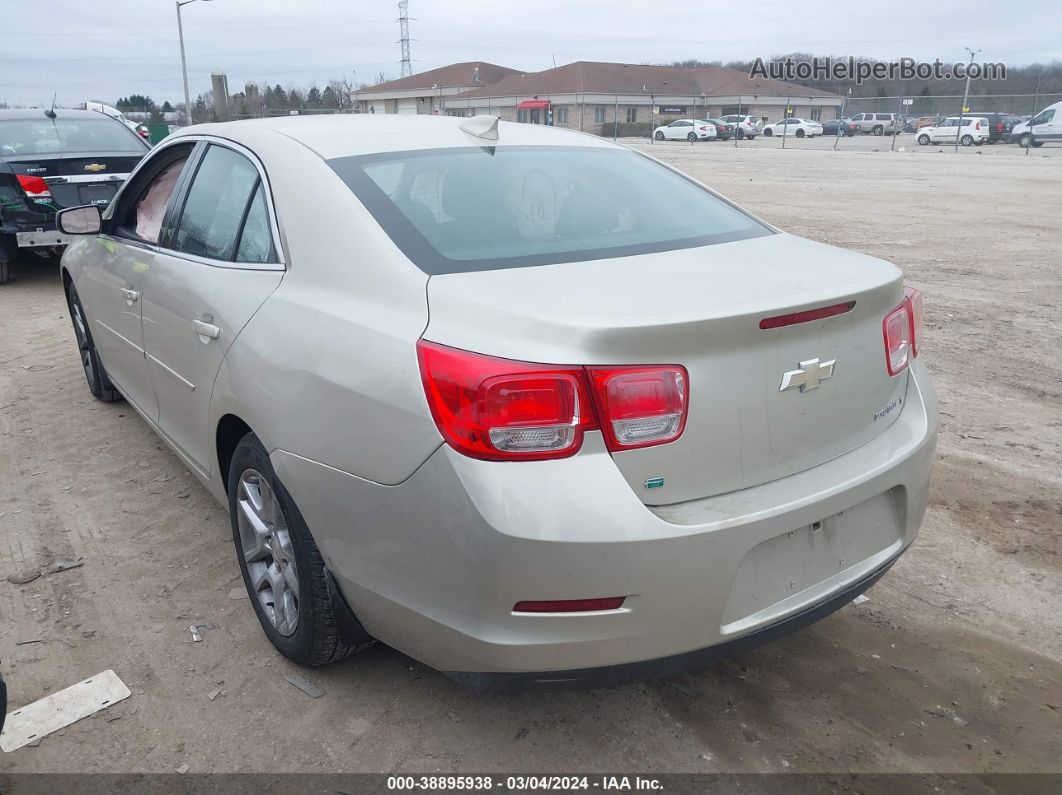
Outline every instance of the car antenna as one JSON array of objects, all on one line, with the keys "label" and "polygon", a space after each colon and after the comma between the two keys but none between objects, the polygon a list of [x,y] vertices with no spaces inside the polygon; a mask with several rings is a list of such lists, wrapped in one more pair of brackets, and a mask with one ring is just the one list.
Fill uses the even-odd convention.
[{"label": "car antenna", "polygon": [[464,120],[459,124],[459,129],[470,135],[487,140],[497,141],[499,137],[498,128],[498,117],[485,114],[470,117]]},{"label": "car antenna", "polygon": [[51,108],[45,112],[46,117],[53,120],[56,118],[55,107],[57,92],[53,93],[53,98]]}]

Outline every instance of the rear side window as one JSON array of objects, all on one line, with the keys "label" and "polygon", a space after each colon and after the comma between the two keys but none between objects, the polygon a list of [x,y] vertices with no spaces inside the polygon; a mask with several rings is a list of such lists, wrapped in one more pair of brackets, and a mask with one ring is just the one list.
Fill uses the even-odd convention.
[{"label": "rear side window", "polygon": [[272,244],[268,212],[263,185],[259,182],[247,213],[235,259],[239,262],[265,263],[272,261]]},{"label": "rear side window", "polygon": [[137,135],[120,122],[100,114],[98,118],[88,117],[48,119],[41,111],[41,119],[21,119],[0,121],[0,155],[27,155],[59,153],[92,153],[123,152],[142,154],[149,148]]},{"label": "rear side window", "polygon": [[633,151],[600,147],[515,146],[454,148],[347,157],[328,161],[333,170],[354,192],[393,241],[419,268],[430,274],[502,269],[617,257],[702,246],[772,234],[768,228],[685,177]]},{"label": "rear side window", "polygon": [[258,184],[259,174],[254,165],[243,155],[221,146],[211,145],[200,163],[188,193],[176,232],[176,248],[182,252],[207,258],[227,261],[232,259],[238,235]]}]

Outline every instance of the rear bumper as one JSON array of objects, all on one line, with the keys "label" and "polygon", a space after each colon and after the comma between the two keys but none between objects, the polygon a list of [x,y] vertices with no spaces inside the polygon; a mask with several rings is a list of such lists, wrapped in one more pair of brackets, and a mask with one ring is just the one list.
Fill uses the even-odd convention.
[{"label": "rear bumper", "polygon": [[[383,487],[280,449],[270,455],[275,469],[296,500],[344,597],[370,635],[474,687],[486,690],[524,685],[563,686],[590,681],[613,682],[697,667],[823,617],[875,581],[913,540],[924,515],[937,426],[935,397],[924,364],[914,361],[904,406],[893,424],[865,445],[819,466],[742,491],[656,508],[646,507],[621,475],[597,434],[588,434],[583,450],[572,458],[548,462],[488,462],[469,459],[441,446],[407,482]],[[622,609],[561,615],[513,613],[520,600],[593,598],[627,596]]]},{"label": "rear bumper", "polygon": [[73,238],[55,229],[38,229],[33,231],[20,231],[15,233],[18,247],[23,248],[30,248],[60,246],[65,246],[71,243]]},{"label": "rear bumper", "polygon": [[592,687],[608,687],[671,676],[703,668],[725,659],[747,652],[811,625],[835,612],[869,589],[886,573],[904,550],[866,576],[802,610],[766,627],[735,639],[712,646],[663,658],[609,666],[545,672],[504,673],[448,672],[447,676],[475,694],[488,694],[533,691],[553,691]]}]

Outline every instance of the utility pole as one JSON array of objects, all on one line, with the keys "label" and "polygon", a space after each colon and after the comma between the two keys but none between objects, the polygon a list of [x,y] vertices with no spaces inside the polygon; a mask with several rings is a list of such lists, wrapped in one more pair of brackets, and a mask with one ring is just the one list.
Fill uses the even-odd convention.
[{"label": "utility pole", "polygon": [[890,146],[890,151],[895,151],[895,143],[900,131],[900,115],[902,112],[904,97],[903,93],[904,91],[903,85],[901,82],[900,96],[897,108],[896,119],[894,125],[894,129]]},{"label": "utility pole", "polygon": [[408,0],[400,0],[398,4],[399,13],[401,57],[401,76],[405,77],[412,74],[410,50],[409,24],[408,9]]},{"label": "utility pole", "polygon": [[969,70],[973,63],[974,58],[981,50],[979,49],[975,51],[968,47],[965,47],[970,54],[970,59],[967,69],[964,93],[958,121],[958,125],[955,139],[954,150],[957,154],[961,134],[963,118],[967,104],[969,94],[970,78],[970,74]]},{"label": "utility pole", "polygon": [[[791,96],[791,85],[787,83],[787,92],[786,105],[783,114],[783,120],[788,120]],[[785,149],[786,139],[789,125],[786,122],[783,126],[783,139],[782,148]]]},{"label": "utility pole", "polygon": [[852,89],[850,87],[842,99],[842,104],[838,120],[838,128],[833,147],[835,152],[837,149],[838,143],[842,133],[841,127],[841,123],[845,117],[844,112],[847,99],[851,96]]},{"label": "utility pole", "polygon": [[[178,28],[184,95],[186,119],[187,124],[192,124],[192,110],[190,100],[190,94],[189,90],[182,22],[181,7],[197,0],[175,0]],[[205,3],[210,0],[204,0]]]}]

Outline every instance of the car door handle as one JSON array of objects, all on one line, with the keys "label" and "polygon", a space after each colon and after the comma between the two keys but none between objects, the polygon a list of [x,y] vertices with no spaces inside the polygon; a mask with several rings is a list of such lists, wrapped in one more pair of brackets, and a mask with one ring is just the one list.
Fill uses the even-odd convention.
[{"label": "car door handle", "polygon": [[121,292],[126,301],[130,304],[134,303],[139,300],[140,294],[138,291],[128,288],[122,288]]},{"label": "car door handle", "polygon": [[197,334],[213,339],[218,339],[220,335],[220,328],[216,325],[199,320],[193,320],[193,327]]}]

